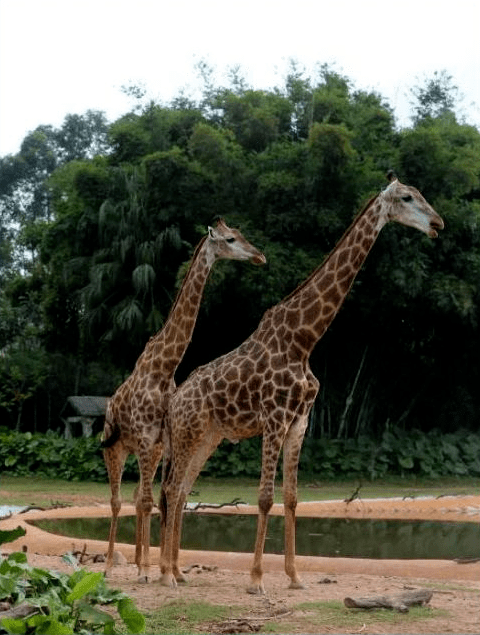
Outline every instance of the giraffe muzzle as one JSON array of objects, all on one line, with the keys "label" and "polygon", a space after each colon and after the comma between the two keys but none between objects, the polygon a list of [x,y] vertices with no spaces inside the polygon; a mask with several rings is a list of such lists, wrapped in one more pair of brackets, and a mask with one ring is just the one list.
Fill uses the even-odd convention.
[{"label": "giraffe muzzle", "polygon": [[250,259],[251,264],[262,265],[266,263],[266,258],[263,253],[262,255],[260,252],[260,254],[252,256]]},{"label": "giraffe muzzle", "polygon": [[444,228],[444,224],[443,220],[439,217],[437,218],[432,220],[430,223],[431,230],[428,234],[430,238],[437,238],[438,236],[438,231],[442,230]]}]

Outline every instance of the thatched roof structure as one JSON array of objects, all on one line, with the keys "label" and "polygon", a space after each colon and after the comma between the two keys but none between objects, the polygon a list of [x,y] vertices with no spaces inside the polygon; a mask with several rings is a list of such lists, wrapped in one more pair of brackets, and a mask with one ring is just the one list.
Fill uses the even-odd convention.
[{"label": "thatched roof structure", "polygon": [[109,398],[102,396],[69,396],[62,410],[61,415],[64,417],[74,416],[93,417],[104,417],[105,415],[107,403]]}]

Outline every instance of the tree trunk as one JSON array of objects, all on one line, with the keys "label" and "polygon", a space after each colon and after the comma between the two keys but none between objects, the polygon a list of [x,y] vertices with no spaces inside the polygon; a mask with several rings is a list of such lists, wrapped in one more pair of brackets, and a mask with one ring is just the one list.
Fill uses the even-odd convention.
[{"label": "tree trunk", "polygon": [[368,346],[366,346],[363,355],[351,389],[347,397],[345,402],[345,406],[343,412],[341,416],[337,434],[337,438],[341,438],[341,437],[345,429],[345,437],[347,437],[347,418],[350,410],[353,403],[355,391],[362,372],[368,350]]}]

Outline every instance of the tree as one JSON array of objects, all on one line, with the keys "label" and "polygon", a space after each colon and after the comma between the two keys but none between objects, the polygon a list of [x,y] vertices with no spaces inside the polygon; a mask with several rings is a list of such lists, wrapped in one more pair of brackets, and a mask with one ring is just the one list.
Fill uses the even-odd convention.
[{"label": "tree", "polygon": [[458,87],[454,85],[452,76],[448,74],[446,70],[435,71],[432,78],[426,80],[422,86],[418,85],[411,89],[411,93],[413,97],[412,108],[413,106],[413,114],[412,118],[415,125],[438,117],[448,113],[454,114],[459,97]]},{"label": "tree", "polygon": [[[256,91],[232,68],[228,86],[217,86],[207,65],[201,65],[205,89],[198,103],[182,94],[169,105],[144,102],[104,130],[101,118],[69,116],[59,131],[45,125],[28,135],[18,156],[2,158],[0,184],[2,227],[0,238],[0,276],[4,285],[0,302],[0,349],[18,357],[2,380],[12,396],[14,388],[25,396],[21,422],[32,416],[35,408],[43,408],[50,426],[67,395],[77,391],[112,392],[118,379],[130,370],[150,335],[163,326],[192,250],[214,216],[223,215],[266,253],[268,265],[260,270],[226,262],[213,270],[207,285],[194,336],[177,378],[182,380],[193,368],[233,348],[253,331],[263,312],[291,291],[329,253],[358,210],[386,184],[385,172],[393,166],[402,181],[417,186],[447,222],[438,241],[432,242],[392,225],[382,234],[339,315],[312,356],[311,363],[323,386],[311,424],[314,434],[353,436],[378,433],[387,425],[431,428],[436,423],[445,430],[457,423],[456,411],[472,426],[480,403],[476,388],[480,276],[480,132],[456,118],[452,78],[438,73],[432,82],[418,89],[414,125],[398,131],[391,108],[378,93],[356,90],[351,81],[323,64],[314,78],[292,62],[283,87]],[[32,364],[48,370],[36,373],[22,356],[22,338],[31,343],[32,329],[44,358],[32,356]],[[21,319],[26,305],[32,309],[28,320]]]},{"label": "tree", "polygon": [[281,95],[270,92],[247,89],[238,94],[230,89],[226,89],[218,92],[211,106],[217,114],[215,120],[228,130],[232,130],[240,145],[247,151],[261,152],[266,149],[268,145],[282,136],[290,133],[292,110],[291,104]]},{"label": "tree", "polygon": [[451,114],[446,113],[436,118],[427,120],[414,128],[403,130],[400,136],[399,155],[399,168],[406,178],[415,183],[428,199],[433,200],[437,197],[452,198],[463,197],[479,189],[480,170],[478,164],[480,153],[480,133],[475,127],[464,124],[459,124]]},{"label": "tree", "polygon": [[89,111],[84,115],[67,115],[61,128],[56,130],[51,126],[39,126],[25,137],[19,153],[13,156],[9,155],[0,159],[0,219],[3,225],[12,228],[16,267],[28,268],[37,256],[39,243],[35,227],[38,223],[52,219],[52,211],[49,193],[46,183],[49,177],[57,167],[71,160],[90,158],[99,153],[104,153],[108,148],[106,138],[107,124],[104,116],[101,112]]}]

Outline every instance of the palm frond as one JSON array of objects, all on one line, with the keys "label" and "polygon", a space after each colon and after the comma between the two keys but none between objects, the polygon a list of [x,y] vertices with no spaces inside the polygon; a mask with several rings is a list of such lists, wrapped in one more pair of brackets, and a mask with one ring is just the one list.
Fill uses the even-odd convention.
[{"label": "palm frond", "polygon": [[139,303],[133,298],[127,298],[122,304],[121,308],[117,306],[117,310],[114,315],[114,324],[122,331],[130,331],[139,326],[143,321],[143,315]]},{"label": "palm frond", "polygon": [[132,273],[132,282],[135,289],[137,293],[147,293],[152,287],[154,283],[156,276],[155,271],[151,265],[147,263],[144,263],[136,267]]}]

